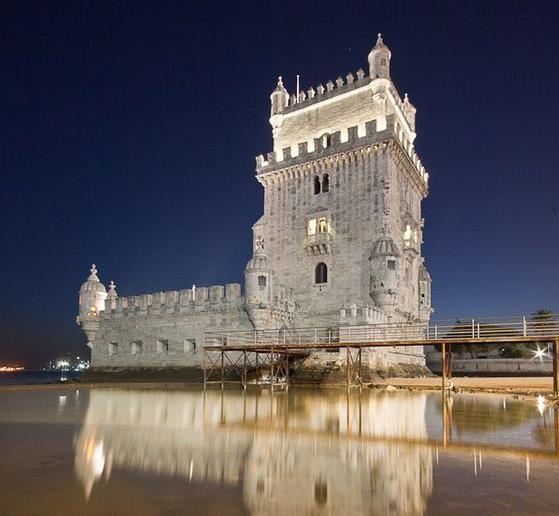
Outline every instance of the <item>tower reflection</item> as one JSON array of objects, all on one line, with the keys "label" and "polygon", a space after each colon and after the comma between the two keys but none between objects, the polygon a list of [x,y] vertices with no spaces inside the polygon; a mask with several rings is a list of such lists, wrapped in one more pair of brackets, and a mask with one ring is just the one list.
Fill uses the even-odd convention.
[{"label": "tower reflection", "polygon": [[427,441],[426,395],[419,393],[400,393],[394,397],[371,392],[355,394],[294,391],[270,395],[270,391],[240,392],[217,391],[189,392],[97,389],[91,391],[87,414],[76,442],[75,470],[88,498],[95,483],[103,477],[109,482],[113,468],[140,470],[153,475],[172,475],[192,481],[241,486],[245,505],[250,514],[391,514],[422,515],[432,488],[432,451],[427,447],[415,446],[410,442]]}]

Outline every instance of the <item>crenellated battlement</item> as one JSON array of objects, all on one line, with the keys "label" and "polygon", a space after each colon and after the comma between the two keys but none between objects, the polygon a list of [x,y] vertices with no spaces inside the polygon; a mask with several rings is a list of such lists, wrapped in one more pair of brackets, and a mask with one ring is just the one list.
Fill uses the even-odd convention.
[{"label": "crenellated battlement", "polygon": [[371,78],[360,68],[355,74],[349,73],[343,78],[339,75],[333,82],[330,78],[324,85],[321,83],[315,87],[311,87],[305,92],[304,90],[300,91],[298,96],[295,94],[290,95],[287,104],[283,109],[283,114],[291,113],[295,111],[349,92],[367,85],[371,82]]},{"label": "crenellated battlement", "polygon": [[277,152],[269,152],[266,157],[260,155],[256,157],[256,172],[258,177],[265,174],[313,160],[339,153],[354,148],[360,144],[364,145],[377,143],[389,139],[396,139],[412,164],[423,183],[427,186],[429,175],[417,154],[412,143],[406,139],[405,133],[399,125],[393,113],[382,120],[378,119],[331,133],[328,142],[322,137],[292,145]]},{"label": "crenellated battlement", "polygon": [[241,285],[237,283],[206,287],[198,287],[191,289],[178,290],[131,296],[119,297],[114,300],[114,309],[107,305],[104,311],[100,312],[100,318],[116,318],[126,316],[143,316],[162,315],[180,313],[192,313],[212,311],[222,312],[224,309],[239,308],[243,306],[244,300],[241,294]]}]

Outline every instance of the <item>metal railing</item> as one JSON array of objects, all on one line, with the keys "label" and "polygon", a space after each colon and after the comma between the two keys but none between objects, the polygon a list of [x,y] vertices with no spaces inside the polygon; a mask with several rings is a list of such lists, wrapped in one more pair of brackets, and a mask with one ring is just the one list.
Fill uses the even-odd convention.
[{"label": "metal railing", "polygon": [[416,322],[406,322],[384,323],[372,325],[290,328],[267,330],[213,332],[205,333],[205,346],[270,346],[274,345],[294,347],[317,346],[323,345],[331,347],[336,344],[344,345],[350,343],[373,343],[407,341],[437,341],[462,342],[496,340],[505,341],[509,339],[517,341],[523,338],[534,340],[539,337],[543,340],[559,336],[559,314],[548,314],[539,316],[514,316],[494,318],[482,318],[445,320],[428,323]]}]

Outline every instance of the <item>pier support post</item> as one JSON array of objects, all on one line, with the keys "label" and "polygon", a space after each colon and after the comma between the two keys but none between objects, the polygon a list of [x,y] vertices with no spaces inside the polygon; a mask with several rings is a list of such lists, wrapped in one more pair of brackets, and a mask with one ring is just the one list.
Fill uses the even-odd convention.
[{"label": "pier support post", "polygon": [[347,387],[348,393],[351,387],[351,361],[350,348],[348,345],[346,348],[346,359]]},{"label": "pier support post", "polygon": [[446,344],[443,340],[442,342],[441,351],[441,366],[442,386],[442,390],[443,396],[445,395],[446,391],[446,375],[447,371],[446,356]]},{"label": "pier support post", "polygon": [[559,394],[559,337],[555,337],[553,343],[553,354],[552,358],[553,362],[553,396],[558,398]]},{"label": "pier support post", "polygon": [[243,389],[246,389],[247,385],[247,353],[245,349],[243,352],[243,362],[242,381]]},{"label": "pier support post", "polygon": [[223,391],[224,387],[224,357],[225,353],[223,349],[221,351],[221,388]]}]

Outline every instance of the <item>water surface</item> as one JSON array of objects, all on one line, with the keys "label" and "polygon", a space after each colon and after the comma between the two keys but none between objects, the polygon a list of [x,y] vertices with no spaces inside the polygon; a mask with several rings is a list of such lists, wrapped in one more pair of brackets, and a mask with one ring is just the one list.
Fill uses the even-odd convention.
[{"label": "water surface", "polygon": [[339,515],[557,514],[559,510],[559,448],[557,411],[539,404],[496,395],[457,394],[443,402],[440,394],[399,391],[395,393],[295,390],[287,392],[211,390],[203,391],[51,387],[42,389],[0,389],[0,513],[4,515],[35,514],[135,514],[172,514]]}]

